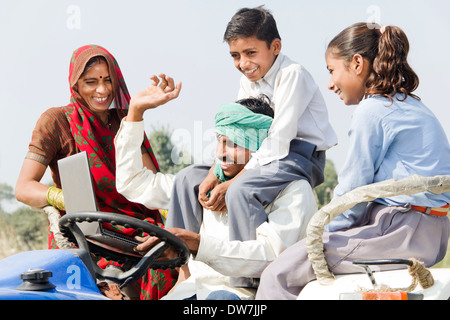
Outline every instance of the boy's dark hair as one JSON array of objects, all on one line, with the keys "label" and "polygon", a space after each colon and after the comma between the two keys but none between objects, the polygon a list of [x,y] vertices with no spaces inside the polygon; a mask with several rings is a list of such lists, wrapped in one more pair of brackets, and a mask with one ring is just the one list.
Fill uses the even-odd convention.
[{"label": "boy's dark hair", "polygon": [[257,97],[253,97],[242,99],[235,102],[244,106],[250,110],[250,111],[268,116],[274,118],[274,112],[272,108],[270,106],[270,99],[265,95],[262,94]]},{"label": "boy's dark hair", "polygon": [[274,39],[281,39],[278,31],[275,19],[269,11],[263,8],[263,5],[256,8],[243,8],[237,11],[228,24],[224,36],[224,41],[229,43],[231,41],[240,38],[247,38],[255,36],[258,40],[265,41],[269,48]]}]

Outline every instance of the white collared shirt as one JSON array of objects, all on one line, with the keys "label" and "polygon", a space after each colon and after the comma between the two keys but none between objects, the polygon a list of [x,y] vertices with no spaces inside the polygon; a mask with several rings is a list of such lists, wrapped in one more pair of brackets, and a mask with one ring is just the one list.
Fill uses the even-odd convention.
[{"label": "white collared shirt", "polygon": [[246,170],[286,157],[288,153],[291,140],[296,139],[304,140],[317,146],[317,151],[325,151],[337,144],[337,136],[329,122],[326,104],[320,91],[309,72],[301,65],[292,61],[286,56],[280,53],[271,68],[263,78],[255,82],[249,81],[245,76],[241,77],[238,99],[253,97],[264,94],[270,98],[272,107],[275,113],[274,119],[268,136],[262,144],[259,150],[253,154],[252,159],[246,164]]},{"label": "white collared shirt", "polygon": [[[164,299],[181,299],[190,297],[196,293],[198,299],[203,299],[211,292],[215,290],[226,290],[236,293],[243,299],[254,299],[254,289],[233,288],[229,282],[230,277],[249,277],[258,278],[266,266],[289,246],[295,243],[305,236],[307,224],[312,216],[317,210],[316,202],[309,183],[305,180],[299,180],[291,183],[282,191],[274,201],[265,208],[269,220],[260,225],[257,229],[257,239],[250,241],[229,241],[227,213],[217,213],[205,210],[201,227],[201,238],[199,247],[196,257],[189,262],[191,277],[177,286],[172,294]],[[143,122],[130,122],[122,121],[121,126],[115,138],[116,158],[116,189],[130,201],[141,203],[150,208],[167,208],[170,200],[174,176],[160,173],[155,174],[143,167],[141,149],[144,132]]]}]

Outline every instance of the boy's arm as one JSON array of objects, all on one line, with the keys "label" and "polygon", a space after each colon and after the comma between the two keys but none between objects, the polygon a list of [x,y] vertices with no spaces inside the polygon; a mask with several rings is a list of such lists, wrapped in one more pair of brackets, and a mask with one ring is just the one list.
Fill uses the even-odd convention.
[{"label": "boy's arm", "polygon": [[199,190],[198,199],[200,203],[203,207],[209,206],[211,204],[207,204],[209,201],[208,192],[209,192],[215,187],[219,184],[219,182],[218,178],[214,175],[213,171],[215,166],[215,162],[208,172],[207,176],[199,186]]},{"label": "boy's arm", "polygon": [[[218,179],[213,173],[214,165],[209,172],[208,177],[204,180],[205,185],[201,184],[199,188],[199,202],[205,209],[218,212],[222,212],[227,210],[225,199],[225,196],[229,185],[245,172],[246,170],[245,168],[241,170],[238,174],[231,179],[222,183],[218,183]],[[215,184],[210,183],[209,185],[215,185],[211,188],[206,187],[209,182],[207,181],[215,182]],[[207,192],[209,191],[211,191],[208,199]]]}]

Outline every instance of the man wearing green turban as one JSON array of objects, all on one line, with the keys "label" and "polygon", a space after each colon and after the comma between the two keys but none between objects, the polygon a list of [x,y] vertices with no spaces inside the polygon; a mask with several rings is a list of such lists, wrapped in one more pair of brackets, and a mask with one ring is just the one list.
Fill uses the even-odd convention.
[{"label": "man wearing green turban", "polygon": [[[233,277],[259,278],[263,270],[288,247],[305,236],[307,224],[317,209],[316,201],[309,183],[305,180],[297,180],[288,184],[266,208],[266,221],[255,226],[256,240],[242,241],[229,241],[230,229],[237,226],[230,225],[227,211],[215,212],[204,208],[199,216],[188,217],[189,208],[186,208],[186,225],[198,223],[198,230],[176,227],[171,228],[166,225],[166,229],[184,241],[192,253],[190,261],[180,269],[180,274],[173,292],[162,299],[254,299],[256,288],[235,287],[230,283]],[[216,126],[217,140],[215,172],[221,181],[225,181],[238,175],[268,134],[273,115],[273,111],[264,99],[249,98],[221,106],[216,115]],[[115,139],[117,176],[116,189],[131,201],[141,203],[150,208],[168,209],[174,195],[174,181],[180,177],[167,174],[155,173],[143,167],[140,157],[140,145],[144,134],[142,117],[132,118],[128,117],[123,122]],[[143,254],[153,246],[158,239],[149,236],[135,249]],[[241,221],[242,224],[254,225],[253,221]],[[167,219],[171,219],[172,214],[169,210]],[[166,253],[170,258],[171,252],[169,248]]]},{"label": "man wearing green turban", "polygon": [[[262,142],[268,135],[268,131],[271,125],[273,118],[264,114],[256,113],[252,112],[246,107],[238,103],[227,104],[222,105],[215,116],[215,130],[218,137],[223,136],[236,145],[254,152],[258,150]],[[214,167],[214,173],[218,178],[220,182],[223,182],[230,179],[230,175],[225,175],[222,167],[224,166],[223,162],[219,158]],[[241,159],[241,165],[245,162]]]}]

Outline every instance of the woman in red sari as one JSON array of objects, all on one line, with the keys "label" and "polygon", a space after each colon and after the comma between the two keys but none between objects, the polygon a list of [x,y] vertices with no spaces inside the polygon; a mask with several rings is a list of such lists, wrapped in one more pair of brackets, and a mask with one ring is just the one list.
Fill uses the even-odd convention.
[{"label": "woman in red sari", "polygon": [[[75,50],[70,62],[69,75],[71,97],[68,106],[50,108],[42,114],[37,123],[16,185],[16,199],[30,206],[39,208],[52,204],[64,214],[64,205],[59,174],[57,164],[58,160],[83,151],[87,151],[99,211],[122,213],[162,227],[162,221],[158,211],[148,209],[141,205],[130,202],[117,192],[115,186],[115,160],[114,137],[119,128],[121,119],[126,116],[131,99],[118,64],[112,55],[105,49],[99,46],[89,45]],[[176,280],[176,272],[172,270],[149,270],[147,275],[140,280],[140,299],[159,299],[168,292]],[[144,166],[155,172],[159,169],[149,142],[146,138],[141,148]],[[172,99],[178,95],[179,90],[173,97],[167,98],[167,93],[170,89],[164,77],[165,86],[156,87],[156,83],[149,87],[156,98]],[[50,166],[54,187],[49,187],[40,182],[48,166]],[[49,248],[56,248],[53,233],[49,232]],[[102,259],[98,264],[103,268],[109,263]],[[134,230],[122,229],[121,232],[131,234]],[[140,92],[134,100],[138,102],[143,96]]]}]

